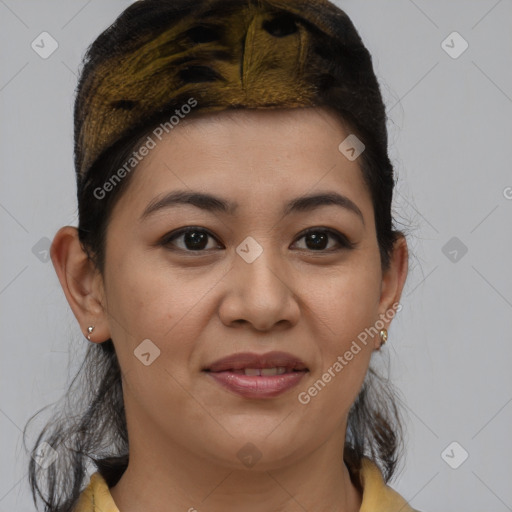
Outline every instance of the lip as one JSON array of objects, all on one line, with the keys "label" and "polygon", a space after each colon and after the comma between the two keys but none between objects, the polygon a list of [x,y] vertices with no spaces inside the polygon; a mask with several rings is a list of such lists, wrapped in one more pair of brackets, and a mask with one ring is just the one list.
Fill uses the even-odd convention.
[{"label": "lip", "polygon": [[307,370],[295,371],[295,372],[272,376],[249,376],[235,373],[230,370],[218,372],[204,372],[222,386],[235,393],[245,398],[253,398],[258,399],[271,398],[275,397],[296,386],[308,372]]},{"label": "lip", "polygon": [[262,354],[252,353],[248,352],[231,354],[231,355],[216,361],[202,370],[214,373],[229,370],[240,370],[246,368],[263,368],[283,367],[294,370],[308,370],[305,364],[297,357],[289,353],[275,351]]},{"label": "lip", "polygon": [[[216,361],[208,367],[203,369],[203,372],[222,386],[234,393],[245,398],[273,398],[296,386],[309,371],[303,362],[298,358],[289,353],[273,351],[265,354],[247,353],[234,354]],[[246,375],[239,372],[245,368],[262,369],[276,367],[285,367],[289,373],[268,376],[258,375]]]}]

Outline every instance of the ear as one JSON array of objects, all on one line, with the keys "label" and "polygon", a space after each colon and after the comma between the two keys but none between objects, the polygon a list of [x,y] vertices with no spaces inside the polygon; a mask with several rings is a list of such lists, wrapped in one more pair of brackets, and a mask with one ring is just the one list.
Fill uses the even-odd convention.
[{"label": "ear", "polygon": [[103,278],[83,249],[79,239],[77,227],[66,226],[59,229],[54,238],[50,250],[50,255],[61,285],[68,302],[85,336],[89,335],[87,326],[94,326],[94,330],[90,335],[92,342],[101,342],[110,338],[104,301]]},{"label": "ear", "polygon": [[[405,237],[399,233],[394,243],[389,265],[388,269],[383,272],[379,308],[379,317],[385,324],[385,328],[388,329],[397,310],[408,272],[408,249]],[[376,349],[380,348],[380,337],[376,337]]]}]

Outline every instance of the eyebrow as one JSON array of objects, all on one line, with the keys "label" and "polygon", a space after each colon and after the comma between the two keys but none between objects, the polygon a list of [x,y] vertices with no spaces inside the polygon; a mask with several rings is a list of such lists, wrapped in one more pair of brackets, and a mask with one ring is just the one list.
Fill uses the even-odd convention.
[{"label": "eyebrow", "polygon": [[[233,202],[210,194],[183,190],[178,190],[166,194],[162,197],[158,197],[151,201],[147,206],[138,220],[143,221],[154,213],[163,209],[174,207],[180,205],[191,205],[206,211],[215,212],[234,215],[239,205],[237,202]],[[363,214],[357,205],[346,196],[333,192],[325,192],[298,197],[289,201],[285,206],[283,210],[283,215],[288,215],[294,212],[308,212],[322,206],[334,205],[345,209],[357,215],[365,225]]]}]

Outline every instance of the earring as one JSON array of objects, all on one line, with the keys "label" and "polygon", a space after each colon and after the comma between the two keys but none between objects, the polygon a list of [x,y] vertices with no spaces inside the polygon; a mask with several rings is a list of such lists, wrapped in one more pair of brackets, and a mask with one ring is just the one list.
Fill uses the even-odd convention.
[{"label": "earring", "polygon": [[91,339],[90,335],[94,329],[94,326],[89,326],[87,329],[89,334],[87,335],[87,339],[90,340],[91,340]]},{"label": "earring", "polygon": [[[385,344],[388,338],[388,334],[387,329],[383,328],[380,332],[381,344],[381,346]],[[380,346],[379,349],[380,351]]]}]

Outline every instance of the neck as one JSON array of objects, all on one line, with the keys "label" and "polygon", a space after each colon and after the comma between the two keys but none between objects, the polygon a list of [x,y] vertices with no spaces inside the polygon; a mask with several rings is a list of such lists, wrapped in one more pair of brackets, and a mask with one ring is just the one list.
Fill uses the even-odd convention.
[{"label": "neck", "polygon": [[[294,512],[300,509],[321,512],[358,512],[363,498],[351,480],[350,474],[343,460],[344,431],[338,434],[311,452],[289,456],[288,461],[276,460],[264,463],[264,456],[253,467],[240,469],[240,462],[236,456],[230,463],[227,459],[220,461],[173,444],[166,437],[165,442],[157,436],[130,436],[130,459],[127,469],[117,484],[110,491],[116,505],[123,512],[134,512],[142,510],[171,510],[220,512],[225,510],[241,509],[245,512],[255,512],[263,510],[279,512]],[[263,450],[272,453],[270,442]]]}]

